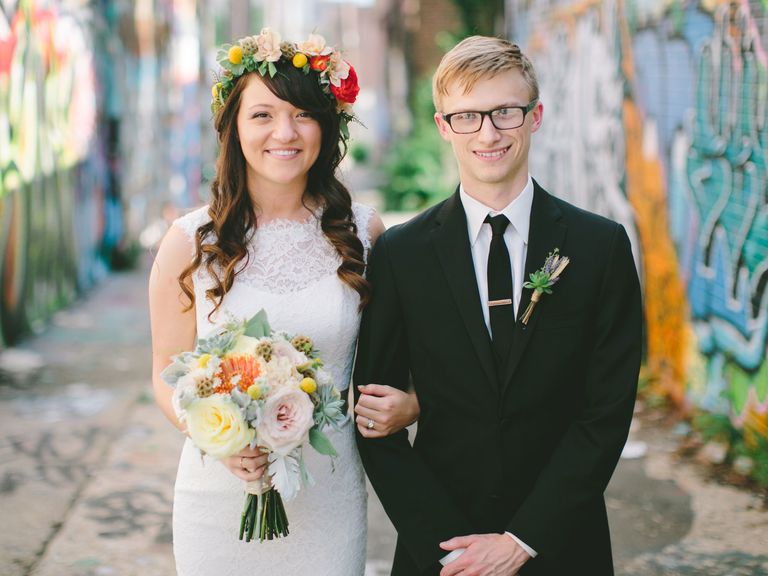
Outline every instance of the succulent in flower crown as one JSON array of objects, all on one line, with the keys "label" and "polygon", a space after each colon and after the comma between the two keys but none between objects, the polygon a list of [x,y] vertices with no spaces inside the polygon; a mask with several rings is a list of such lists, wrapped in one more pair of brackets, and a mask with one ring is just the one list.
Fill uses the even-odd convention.
[{"label": "succulent in flower crown", "polygon": [[307,40],[298,43],[283,41],[278,33],[265,27],[258,35],[241,38],[233,44],[225,44],[217,51],[217,60],[222,70],[212,88],[212,111],[215,115],[224,104],[238,78],[249,72],[257,72],[262,76],[268,75],[272,77],[279,73],[276,63],[282,60],[306,74],[315,74],[322,90],[335,105],[340,118],[342,138],[349,139],[348,122],[355,119],[352,106],[359,92],[358,78],[353,67],[343,59],[340,51],[327,45],[324,38],[317,34],[310,34]]}]

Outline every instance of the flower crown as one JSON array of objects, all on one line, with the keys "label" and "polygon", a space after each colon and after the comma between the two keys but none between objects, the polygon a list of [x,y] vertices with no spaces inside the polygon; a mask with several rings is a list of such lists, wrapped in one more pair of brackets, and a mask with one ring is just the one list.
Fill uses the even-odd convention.
[{"label": "flower crown", "polygon": [[256,71],[262,76],[274,77],[278,72],[275,63],[283,59],[306,74],[315,74],[323,91],[336,105],[336,111],[340,117],[340,125],[342,136],[345,140],[349,138],[348,122],[355,119],[352,106],[359,92],[358,80],[354,68],[342,58],[340,51],[332,47],[327,46],[324,38],[317,34],[310,34],[307,40],[299,43],[289,42],[282,42],[279,34],[269,28],[263,28],[259,35],[241,38],[233,44],[225,44],[217,51],[217,61],[223,70],[212,88],[212,100],[211,107],[214,115],[220,110],[231,92],[237,78],[248,72]]}]

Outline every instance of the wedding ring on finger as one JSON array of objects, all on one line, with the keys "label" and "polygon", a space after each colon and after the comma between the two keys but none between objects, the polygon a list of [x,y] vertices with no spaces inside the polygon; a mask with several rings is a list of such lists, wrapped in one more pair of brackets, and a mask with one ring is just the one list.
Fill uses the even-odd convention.
[{"label": "wedding ring on finger", "polygon": [[372,419],[369,418],[367,424],[366,423],[366,428],[370,430],[374,429],[375,423]]},{"label": "wedding ring on finger", "polygon": [[240,466],[242,470],[246,472],[250,472],[246,467],[244,464],[244,458],[242,455],[240,458]]}]

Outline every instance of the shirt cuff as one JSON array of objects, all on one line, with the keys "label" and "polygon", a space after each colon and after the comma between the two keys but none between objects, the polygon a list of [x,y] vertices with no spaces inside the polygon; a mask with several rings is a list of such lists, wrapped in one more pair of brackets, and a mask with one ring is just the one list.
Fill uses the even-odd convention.
[{"label": "shirt cuff", "polygon": [[537,556],[537,552],[531,548],[522,541],[516,536],[509,532],[504,532],[519,544],[532,558]]},{"label": "shirt cuff", "polygon": [[445,556],[439,560],[440,564],[444,566],[457,559],[466,549],[464,548],[460,548],[452,551]]}]

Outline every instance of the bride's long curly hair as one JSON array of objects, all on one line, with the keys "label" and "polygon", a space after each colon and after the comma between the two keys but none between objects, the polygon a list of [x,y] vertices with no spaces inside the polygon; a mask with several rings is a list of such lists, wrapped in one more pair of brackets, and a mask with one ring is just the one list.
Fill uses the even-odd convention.
[{"label": "bride's long curly hair", "polygon": [[[247,188],[246,163],[238,138],[237,119],[242,94],[249,78],[257,71],[239,77],[227,99],[213,119],[220,147],[215,178],[211,184],[210,221],[199,227],[195,236],[195,256],[191,263],[181,274],[178,281],[182,291],[189,299],[188,310],[194,306],[195,296],[189,280],[194,271],[203,265],[214,281],[214,286],[206,291],[206,297],[215,304],[209,318],[219,309],[225,295],[232,287],[236,275],[247,266],[248,251],[247,240],[257,225],[254,207]],[[333,101],[323,92],[314,74],[307,75],[288,63],[278,62],[278,75],[259,77],[276,96],[313,115],[320,125],[322,136],[319,156],[309,171],[307,186],[302,199],[303,205],[321,206],[321,229],[342,259],[337,271],[340,279],[359,294],[361,310],[370,299],[370,286],[363,276],[365,266],[362,246],[353,217],[351,194],[336,177],[336,170],[346,152],[346,143],[340,138],[340,120]],[[204,242],[211,236],[212,242]]]}]

